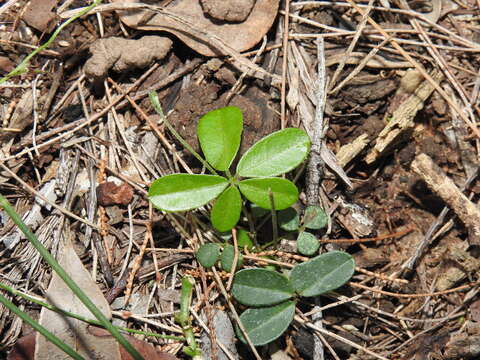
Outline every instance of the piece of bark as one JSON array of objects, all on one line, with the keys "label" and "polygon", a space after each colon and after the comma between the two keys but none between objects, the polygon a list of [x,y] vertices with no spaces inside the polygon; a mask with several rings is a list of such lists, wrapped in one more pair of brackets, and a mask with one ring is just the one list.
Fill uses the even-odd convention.
[{"label": "piece of bark", "polygon": [[339,150],[336,155],[339,164],[343,169],[347,165],[361,152],[367,147],[369,142],[368,135],[369,134],[363,133],[351,142],[342,146]]},{"label": "piece of bark", "polygon": [[480,355],[480,326],[474,323],[470,323],[460,332],[453,334],[445,346],[444,357],[445,360],[468,359],[478,359]]},{"label": "piece of bark", "polygon": [[[433,92],[434,88],[429,81],[425,80],[418,85],[418,79],[410,75],[411,80],[406,83],[402,81],[400,87],[392,101],[398,102],[391,116],[391,118],[378,136],[375,145],[365,158],[366,164],[371,164],[379,159],[379,158],[388,154],[400,143],[405,141],[410,137],[413,130],[415,115],[423,108],[424,103]],[[434,69],[429,75],[435,80],[440,83],[443,78],[443,73]]]},{"label": "piece of bark", "polygon": [[480,260],[479,260],[472,256],[466,251],[460,248],[454,248],[450,250],[447,258],[452,264],[445,270],[441,271],[436,283],[436,291],[443,291],[454,287],[458,283],[476,272],[480,269]]},{"label": "piece of bark", "polygon": [[461,192],[454,183],[426,154],[419,154],[412,163],[412,169],[427,183],[428,187],[442,199],[455,213],[466,226],[469,232],[469,240],[471,245],[480,245],[480,209]]}]

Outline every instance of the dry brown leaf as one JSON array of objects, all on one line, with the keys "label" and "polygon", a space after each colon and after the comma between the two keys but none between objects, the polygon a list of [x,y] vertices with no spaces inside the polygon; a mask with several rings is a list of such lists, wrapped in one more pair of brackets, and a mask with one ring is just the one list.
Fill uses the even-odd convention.
[{"label": "dry brown leaf", "polygon": [[[41,312],[39,322],[43,326],[58,337],[65,343],[69,345],[81,355],[90,359],[101,359],[121,360],[119,345],[114,339],[95,336],[87,331],[88,324],[78,320],[69,318],[43,308]],[[83,265],[73,248],[71,241],[72,236],[67,226],[61,235],[63,240],[58,253],[57,259],[60,264],[69,275],[97,307],[107,318],[111,318],[110,307],[97,285]],[[91,319],[95,319],[90,312],[68,287],[58,275],[54,273],[46,293],[46,297],[49,303],[68,311]],[[65,353],[49,342],[40,333],[36,333],[35,360],[64,359],[70,359]]]},{"label": "dry brown leaf", "polygon": [[35,344],[35,332],[19,339],[15,344],[13,348],[7,357],[7,360],[34,360]]},{"label": "dry brown leaf", "polygon": [[4,73],[8,73],[14,69],[15,67],[15,63],[9,59],[10,58],[4,56],[0,56],[0,72]]},{"label": "dry brown leaf", "polygon": [[[135,337],[126,335],[125,337],[130,344],[140,353],[145,360],[178,360],[178,358],[168,353],[159,351],[155,347],[148,343],[135,338]],[[92,335],[99,337],[113,339],[113,337],[109,334],[107,330],[91,326],[88,330]],[[133,360],[130,354],[122,347],[120,349],[121,356],[121,360]]]},{"label": "dry brown leaf", "polygon": [[[8,355],[7,360],[34,360],[35,344],[35,334],[33,333],[23,337],[18,340],[12,350]],[[125,336],[128,342],[135,347],[136,350],[142,355],[145,360],[178,360],[178,358],[168,353],[159,351],[150,344],[130,336]],[[100,337],[105,339],[112,340],[112,337],[106,330],[92,327],[89,327],[88,330],[90,334],[96,337]],[[120,350],[121,360],[132,360],[132,358],[121,346]]]},{"label": "dry brown leaf", "polygon": [[29,2],[25,11],[23,15],[23,20],[30,26],[42,32],[48,32],[52,30],[54,25],[55,25],[54,20],[56,18],[56,14],[51,10],[57,5],[57,0],[37,0]]},{"label": "dry brown leaf", "polygon": [[[182,0],[174,2],[166,7],[168,11],[186,20],[195,26],[198,30],[207,32],[215,35],[237,51],[244,51],[250,49],[259,42],[268,31],[276,18],[279,2],[278,0],[257,0],[253,8],[245,21],[232,23],[218,20],[213,21],[209,15],[205,14],[199,1]],[[203,55],[209,56],[227,55],[216,47],[209,45],[206,39],[200,38],[198,33],[196,34],[194,29],[188,29],[184,24],[180,24],[171,18],[159,13],[155,14],[147,10],[123,11],[119,13],[121,20],[129,26],[138,29],[156,31],[160,30],[169,32],[177,36],[188,46]],[[114,0],[111,2],[126,3],[134,3],[139,2],[134,0]]]}]

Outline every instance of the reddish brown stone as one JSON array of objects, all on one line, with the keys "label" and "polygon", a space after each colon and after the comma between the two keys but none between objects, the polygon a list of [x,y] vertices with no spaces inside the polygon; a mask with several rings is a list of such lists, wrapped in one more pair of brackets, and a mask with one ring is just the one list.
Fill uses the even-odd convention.
[{"label": "reddish brown stone", "polygon": [[132,201],[133,197],[133,188],[129,184],[125,183],[117,186],[114,182],[105,182],[100,184],[97,188],[97,198],[98,204],[102,206],[119,205],[128,205]]}]

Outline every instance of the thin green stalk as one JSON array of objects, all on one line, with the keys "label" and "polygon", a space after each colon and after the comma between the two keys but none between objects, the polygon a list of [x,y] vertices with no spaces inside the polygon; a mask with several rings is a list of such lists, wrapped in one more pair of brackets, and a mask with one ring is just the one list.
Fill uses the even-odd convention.
[{"label": "thin green stalk", "polygon": [[190,320],[190,315],[189,311],[193,292],[194,280],[191,276],[187,276],[182,278],[182,286],[180,304],[180,311],[176,314],[175,319],[181,326],[188,345],[183,350],[187,355],[193,358],[193,360],[202,360],[203,358],[202,353],[196,342],[192,326]]},{"label": "thin green stalk", "polygon": [[73,350],[70,346],[65,343],[34,320],[27,314],[21,310],[10,301],[1,294],[0,295],[0,303],[2,304],[11,311],[19,317],[26,323],[45,337],[49,341],[55,345],[63,351],[68,355],[74,359],[79,360],[84,360],[84,358]]},{"label": "thin green stalk", "polygon": [[100,322],[134,359],[139,360],[143,360],[143,357],[138,352],[120,333],[110,322],[105,316],[85,294],[71,278],[50,253],[29,229],[4,196],[0,194],[0,207],[2,207],[20,229],[42,257],[58,275],[87,308]]},{"label": "thin green stalk", "polygon": [[271,208],[272,227],[272,231],[273,243],[275,244],[275,248],[277,248],[278,242],[278,237],[277,216],[275,208],[273,194],[270,188],[269,190],[269,196]]},{"label": "thin green stalk", "polygon": [[242,206],[242,211],[244,215],[247,219],[249,226],[249,231],[252,236],[253,234],[253,238],[254,246],[257,247],[258,247],[257,236],[257,231],[256,231],[254,222],[251,215],[243,203]]},{"label": "thin green stalk", "polygon": [[169,130],[174,136],[182,145],[186,149],[198,160],[202,163],[204,167],[208,169],[213,175],[218,175],[214,168],[198,154],[181,136],[173,127],[166,118],[163,112],[161,105],[159,101],[158,94],[154,91],[149,92],[149,98],[155,110],[161,118]]},{"label": "thin green stalk", "polygon": [[40,52],[46,49],[55,39],[62,30],[68,25],[75,20],[87,13],[102,2],[104,0],[95,0],[92,4],[81,11],[77,14],[68,19],[58,27],[52,35],[44,44],[40,46],[28,55],[25,58],[19,65],[5,76],[0,79],[0,84],[5,82],[12,77],[19,75],[27,71],[28,66],[31,59]]},{"label": "thin green stalk", "polygon": [[[22,297],[26,300],[39,305],[57,313],[91,324],[97,326],[102,326],[101,321],[89,319],[77,314],[64,310],[53,305],[49,304],[29,295],[22,292],[18,290],[12,288],[5,284],[0,283],[0,288],[9,292],[13,295]],[[185,337],[157,334],[118,326],[114,326],[118,329],[125,332],[137,334],[171,340],[181,341],[185,341]]]}]

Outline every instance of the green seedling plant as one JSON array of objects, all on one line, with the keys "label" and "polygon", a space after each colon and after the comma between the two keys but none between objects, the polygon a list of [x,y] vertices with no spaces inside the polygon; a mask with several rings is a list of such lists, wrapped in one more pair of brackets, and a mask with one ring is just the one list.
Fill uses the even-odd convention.
[{"label": "green seedling plant", "polygon": [[[237,108],[230,106],[212,111],[200,118],[198,123],[197,134],[205,159],[201,158],[175,131],[164,117],[165,124],[177,138],[212,174],[208,175],[186,174],[171,174],[155,180],[150,187],[148,194],[150,200],[156,208],[168,212],[178,212],[196,209],[214,200],[210,218],[214,228],[221,232],[227,232],[238,224],[245,197],[255,207],[272,211],[272,221],[276,212],[290,208],[298,199],[298,189],[294,183],[278,176],[293,170],[304,161],[310,151],[310,139],[304,131],[294,128],[289,128],[272,133],[255,144],[240,158],[233,174],[230,170],[239,150],[243,126],[242,112]],[[244,269],[236,272],[233,282],[232,295],[239,303],[250,307],[239,316],[246,333],[237,329],[238,336],[244,343],[246,334],[255,346],[267,344],[280,336],[293,320],[297,298],[317,296],[338,288],[348,281],[353,274],[355,266],[353,258],[346,252],[334,251],[316,257],[295,266],[287,277],[271,269],[260,268]],[[207,243],[198,248],[196,256],[201,265],[208,268],[216,265],[219,260],[224,271],[232,271],[236,248],[230,244]],[[301,226],[299,221],[289,229],[304,234],[309,233],[315,240],[314,252],[311,243],[303,253],[314,254],[318,249],[318,240],[304,229],[320,229],[326,225],[326,215],[320,207],[306,208]],[[246,231],[239,229],[237,241],[240,250],[245,248],[252,249],[253,244]],[[151,93],[150,98],[156,111],[163,117],[157,95]],[[235,269],[241,267],[242,257],[239,251]],[[225,176],[218,175],[217,171],[223,172]]]},{"label": "green seedling plant", "polygon": [[[241,314],[240,319],[250,339],[255,346],[264,345],[280,337],[292,321],[295,313],[295,308],[298,297],[314,297],[335,290],[347,282],[354,273],[355,266],[354,259],[347,252],[333,251],[318,256],[295,266],[287,277],[275,271],[258,268],[241,270],[235,274],[232,290],[232,295],[239,303],[251,307]],[[241,341],[245,342],[245,337],[237,327],[237,333]]]},{"label": "green seedling plant", "polygon": [[[199,119],[197,133],[200,145],[206,160],[203,165],[213,173],[211,175],[197,174],[173,174],[164,176],[151,183],[148,194],[150,200],[155,207],[166,212],[178,212],[196,209],[214,200],[210,219],[214,228],[221,232],[230,231],[239,221],[243,204],[243,197],[263,208],[268,209],[280,210],[288,208],[298,200],[298,190],[295,184],[288,179],[277,177],[292,170],[304,161],[310,151],[310,139],[302,129],[288,128],[270,134],[252,146],[239,160],[233,176],[230,172],[230,168],[236,157],[240,146],[243,127],[243,117],[239,107],[229,106],[211,111]],[[217,171],[224,172],[225,176],[218,175]]]},{"label": "green seedling plant", "polygon": [[278,215],[278,224],[281,229],[290,232],[297,231],[298,235],[296,239],[297,251],[301,254],[307,256],[311,256],[317,253],[320,245],[316,236],[306,229],[313,230],[318,230],[327,226],[328,220],[327,214],[325,212],[320,206],[309,206],[305,209],[302,221],[300,221],[300,217],[298,213],[294,208],[290,207],[279,212]]}]

